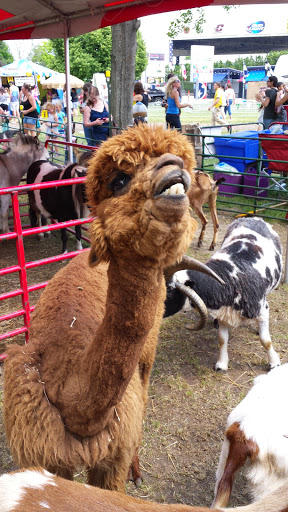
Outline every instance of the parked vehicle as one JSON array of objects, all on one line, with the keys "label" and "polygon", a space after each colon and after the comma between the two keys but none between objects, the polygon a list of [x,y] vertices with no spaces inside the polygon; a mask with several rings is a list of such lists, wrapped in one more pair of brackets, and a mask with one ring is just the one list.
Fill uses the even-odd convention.
[{"label": "parked vehicle", "polygon": [[148,89],[147,92],[151,98],[151,102],[155,103],[160,105],[161,104],[164,97],[165,97],[165,93],[160,89],[158,88],[154,88],[156,89]]}]

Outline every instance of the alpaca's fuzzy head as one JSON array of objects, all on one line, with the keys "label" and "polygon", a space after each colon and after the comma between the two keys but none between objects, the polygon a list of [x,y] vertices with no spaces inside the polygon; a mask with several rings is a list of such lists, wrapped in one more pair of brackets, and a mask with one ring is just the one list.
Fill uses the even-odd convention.
[{"label": "alpaca's fuzzy head", "polygon": [[112,254],[129,259],[140,257],[166,265],[172,264],[183,255],[190,243],[197,226],[196,222],[190,217],[189,202],[186,192],[191,184],[192,188],[196,180],[192,171],[195,164],[194,149],[184,136],[175,131],[166,130],[158,126],[141,125],[128,129],[103,143],[89,162],[87,182],[88,201],[93,213],[97,218],[92,225],[92,244],[91,259],[96,255],[98,261],[103,260],[109,261]]}]

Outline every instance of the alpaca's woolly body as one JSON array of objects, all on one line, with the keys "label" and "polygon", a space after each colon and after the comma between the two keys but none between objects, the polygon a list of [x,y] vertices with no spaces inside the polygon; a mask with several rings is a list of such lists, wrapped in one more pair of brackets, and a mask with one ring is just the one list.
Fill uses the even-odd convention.
[{"label": "alpaca's woolly body", "polygon": [[[25,347],[11,346],[5,365],[5,430],[14,458],[20,466],[40,465],[63,476],[71,477],[76,466],[83,465],[88,467],[88,482],[110,489],[124,490],[129,467],[140,443],[149,377],[154,359],[159,329],[163,315],[165,292],[163,268],[172,264],[184,254],[196,229],[196,222],[190,217],[189,202],[183,188],[195,185],[192,170],[194,163],[193,149],[183,136],[158,127],[152,128],[141,126],[127,131],[102,144],[91,160],[87,181],[88,201],[96,218],[92,227],[92,247],[89,255],[82,253],[55,275],[43,293],[32,317],[29,344]],[[175,184],[181,194],[167,196],[161,192]]]}]

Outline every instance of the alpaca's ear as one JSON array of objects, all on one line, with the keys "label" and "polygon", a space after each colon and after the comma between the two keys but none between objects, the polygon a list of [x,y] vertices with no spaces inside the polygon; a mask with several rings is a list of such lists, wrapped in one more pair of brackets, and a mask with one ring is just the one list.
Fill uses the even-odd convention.
[{"label": "alpaca's ear", "polygon": [[88,262],[90,267],[93,267],[97,265],[98,263],[98,259],[94,251],[92,245],[91,247],[88,258]]},{"label": "alpaca's ear", "polygon": [[91,235],[91,247],[88,258],[89,264],[92,267],[96,265],[101,261],[106,261],[106,262],[110,261],[111,254],[106,241],[103,228],[101,221],[96,218],[92,224]]}]

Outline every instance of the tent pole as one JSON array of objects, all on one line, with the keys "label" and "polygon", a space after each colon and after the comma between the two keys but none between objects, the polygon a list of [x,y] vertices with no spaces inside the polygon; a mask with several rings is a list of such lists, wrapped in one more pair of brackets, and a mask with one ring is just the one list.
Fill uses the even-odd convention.
[{"label": "tent pole", "polygon": [[[72,134],[71,113],[71,104],[70,97],[71,99],[70,86],[70,70],[69,47],[69,36],[68,38],[69,32],[68,21],[66,18],[64,21],[64,41],[65,63],[66,85],[66,93],[67,115],[67,138],[68,142],[72,142]],[[69,160],[72,164],[73,160],[73,150],[71,146],[69,146],[68,149]]]}]

